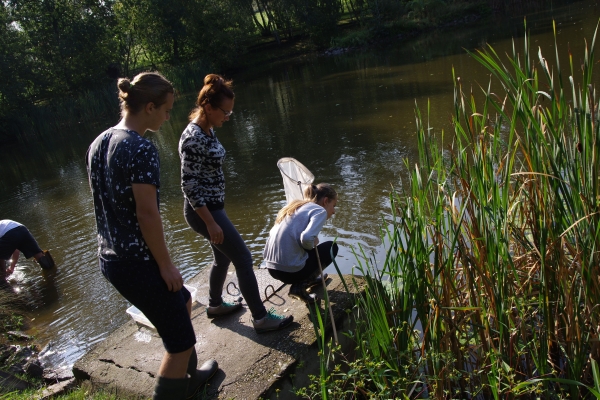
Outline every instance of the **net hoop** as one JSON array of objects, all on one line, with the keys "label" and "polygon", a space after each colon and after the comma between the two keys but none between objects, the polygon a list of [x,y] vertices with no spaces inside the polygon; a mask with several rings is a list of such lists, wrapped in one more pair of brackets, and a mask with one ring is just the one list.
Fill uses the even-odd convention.
[{"label": "net hoop", "polygon": [[283,180],[287,204],[294,200],[302,200],[305,188],[313,183],[314,179],[314,175],[301,163],[296,159],[289,157],[285,157],[278,160],[277,165],[281,173]]}]

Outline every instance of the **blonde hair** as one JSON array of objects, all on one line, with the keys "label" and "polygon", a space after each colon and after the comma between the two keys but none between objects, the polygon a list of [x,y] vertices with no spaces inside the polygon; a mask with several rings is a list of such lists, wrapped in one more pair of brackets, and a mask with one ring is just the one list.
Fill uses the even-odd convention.
[{"label": "blonde hair", "polygon": [[135,76],[131,82],[128,78],[122,78],[118,79],[119,97],[122,117],[127,113],[136,114],[140,112],[149,103],[153,103],[157,108],[167,102],[167,95],[175,92],[172,83],[165,78],[164,76],[157,72],[144,72]]},{"label": "blonde hair", "polygon": [[232,81],[224,79],[222,76],[215,74],[208,74],[204,79],[204,86],[200,91],[193,110],[191,112],[189,116],[189,120],[192,121],[201,115],[204,111],[203,107],[208,104],[215,108],[219,107],[225,98],[234,99],[235,95],[232,89],[233,85]]},{"label": "blonde hair", "polygon": [[303,200],[294,200],[279,211],[276,219],[275,224],[281,223],[286,217],[294,214],[297,209],[310,202],[316,203],[320,202],[324,198],[328,198],[329,200],[333,200],[337,199],[337,193],[328,183],[320,183],[317,185],[311,185],[306,188],[303,194],[304,198]]}]

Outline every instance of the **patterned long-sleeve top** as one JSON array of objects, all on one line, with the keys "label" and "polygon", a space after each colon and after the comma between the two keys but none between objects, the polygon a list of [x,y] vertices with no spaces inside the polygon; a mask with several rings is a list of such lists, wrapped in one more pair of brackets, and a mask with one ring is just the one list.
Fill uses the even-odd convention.
[{"label": "patterned long-sleeve top", "polygon": [[137,218],[135,201],[132,184],[139,183],[156,185],[157,191],[157,207],[159,206],[160,166],[158,152],[155,146],[148,140],[131,130],[111,128],[98,136],[91,144],[86,155],[86,163],[90,185],[93,196],[98,235],[99,257],[108,260],[150,260],[154,259],[149,248],[143,238]]},{"label": "patterned long-sleeve top", "polygon": [[191,122],[182,133],[179,144],[179,153],[181,161],[181,185],[184,196],[193,208],[199,208],[206,205],[209,210],[216,210],[224,208],[225,190],[225,180],[222,166],[227,152],[217,138],[215,132],[211,129],[211,135],[207,134],[201,127]]}]

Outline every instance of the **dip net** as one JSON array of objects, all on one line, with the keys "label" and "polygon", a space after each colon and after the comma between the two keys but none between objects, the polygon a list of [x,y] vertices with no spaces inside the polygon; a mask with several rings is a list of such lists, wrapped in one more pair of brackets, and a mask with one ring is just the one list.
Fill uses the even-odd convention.
[{"label": "dip net", "polygon": [[284,187],[287,204],[294,200],[302,200],[303,198],[304,189],[314,181],[314,175],[301,163],[295,159],[290,157],[286,157],[278,160],[277,165],[283,178]]}]

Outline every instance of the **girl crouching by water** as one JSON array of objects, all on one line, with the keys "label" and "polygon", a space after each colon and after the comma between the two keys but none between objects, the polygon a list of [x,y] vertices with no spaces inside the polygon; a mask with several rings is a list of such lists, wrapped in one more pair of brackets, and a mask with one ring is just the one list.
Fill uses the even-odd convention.
[{"label": "girl crouching by water", "polygon": [[126,299],[143,312],[157,330],[166,350],[159,368],[153,399],[189,399],[219,369],[215,360],[208,360],[198,371],[195,347],[196,339],[191,321],[191,294],[184,286],[181,274],[171,260],[164,238],[162,222],[159,211],[159,157],[156,147],[143,136],[147,130],[158,131],[162,124],[169,119],[174,100],[174,89],[170,82],[158,73],[141,73],[131,81],[126,78],[119,79],[118,84],[122,115],[121,121],[98,136],[89,147],[86,157],[86,164],[93,197],[98,235],[98,252],[100,268],[104,276]]},{"label": "girl crouching by water", "polygon": [[316,250],[323,269],[327,267],[333,260],[331,254],[335,257],[338,252],[338,245],[330,241],[319,244],[318,235],[325,223],[335,212],[335,207],[337,203],[337,193],[329,184],[322,183],[307,187],[304,193],[304,200],[295,200],[280,210],[277,216],[275,224],[271,230],[263,255],[267,267],[272,277],[290,285],[289,296],[299,299],[308,303],[314,302],[316,297],[307,295],[307,287],[317,280],[320,284],[318,277],[320,273]]}]

